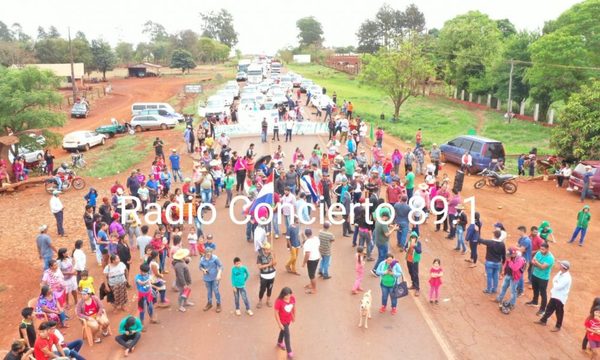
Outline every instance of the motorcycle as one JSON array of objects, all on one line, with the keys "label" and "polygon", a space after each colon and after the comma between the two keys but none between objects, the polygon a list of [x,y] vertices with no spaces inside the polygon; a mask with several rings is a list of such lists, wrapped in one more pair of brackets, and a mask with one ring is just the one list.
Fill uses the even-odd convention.
[{"label": "motorcycle", "polygon": [[477,181],[474,185],[475,189],[480,189],[486,186],[495,187],[501,187],[505,193],[510,194],[514,194],[517,190],[517,184],[514,180],[518,177],[509,174],[501,175],[494,171],[487,169],[485,169],[478,174],[479,175],[484,177]]},{"label": "motorcycle", "polygon": [[[77,176],[71,169],[66,174],[66,175],[62,180],[62,192],[69,190],[72,187],[76,189],[76,190],[80,190],[84,189],[86,185],[85,180],[81,177]],[[45,181],[45,189],[47,193],[52,194],[56,190],[58,190],[58,183],[56,177],[51,177]]]},{"label": "motorcycle", "polygon": [[75,151],[77,152],[71,154],[72,163],[72,167],[81,169],[85,168],[86,164],[86,162],[84,159],[83,154],[78,151]]}]

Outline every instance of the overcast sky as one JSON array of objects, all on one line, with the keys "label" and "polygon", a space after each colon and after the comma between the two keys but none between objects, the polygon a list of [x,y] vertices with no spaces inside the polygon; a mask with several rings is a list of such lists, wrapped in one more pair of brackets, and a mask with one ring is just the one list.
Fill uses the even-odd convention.
[{"label": "overcast sky", "polygon": [[[18,21],[26,32],[35,37],[38,26],[56,26],[62,34],[66,34],[69,25],[72,32],[83,31],[89,39],[102,37],[113,45],[122,40],[135,43],[149,40],[141,33],[143,24],[148,20],[162,24],[171,33],[188,28],[201,33],[201,21],[199,13],[224,8],[232,12],[239,37],[238,48],[245,53],[262,53],[271,54],[288,45],[296,46],[298,32],[294,24],[298,18],[314,15],[323,25],[326,46],[356,45],[356,32],[363,20],[373,17],[384,1],[346,0],[303,0],[299,1],[279,0],[180,0],[158,1],[120,0],[104,0],[97,2],[62,0],[49,1],[39,0],[18,0],[3,3],[0,19],[9,26]],[[428,28],[441,28],[445,21],[470,10],[480,10],[494,19],[508,18],[519,29],[535,30],[541,28],[546,20],[553,19],[580,0],[505,0],[501,1],[479,0],[389,0],[388,4],[397,9],[404,9],[409,3],[415,3],[424,14]]]}]

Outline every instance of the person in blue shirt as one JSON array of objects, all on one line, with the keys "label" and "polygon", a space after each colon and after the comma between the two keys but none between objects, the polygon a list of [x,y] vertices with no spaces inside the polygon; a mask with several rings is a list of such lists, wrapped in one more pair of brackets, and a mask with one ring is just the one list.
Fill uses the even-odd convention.
[{"label": "person in blue shirt", "polygon": [[517,159],[518,173],[519,176],[525,176],[525,172],[524,168],[525,162],[525,154],[521,154]]},{"label": "person in blue shirt", "polygon": [[199,267],[203,273],[203,277],[207,290],[207,303],[203,310],[208,312],[212,307],[212,296],[214,291],[216,302],[217,302],[216,309],[217,313],[221,312],[221,299],[219,291],[219,281],[220,281],[223,268],[222,264],[216,255],[213,255],[213,248],[206,248],[204,257],[201,259]]},{"label": "person in blue shirt", "polygon": [[97,200],[98,194],[96,190],[92,187],[90,187],[89,192],[83,198],[87,201],[87,205],[92,207],[94,215],[96,211]]},{"label": "person in blue shirt", "polygon": [[157,199],[158,189],[158,182],[151,176],[149,176],[149,178],[146,184],[149,190],[149,197],[150,203],[155,203]]},{"label": "person in blue shirt", "polygon": [[177,153],[177,149],[172,149],[172,153],[169,157],[170,162],[174,181],[177,182],[178,177],[180,181],[183,182],[183,178],[180,165],[180,157]]},{"label": "person in blue shirt", "polygon": [[[532,266],[531,265],[532,255],[532,243],[531,239],[527,236],[527,228],[522,225],[518,227],[519,235],[518,244],[520,252],[521,250],[522,255],[526,262],[528,267]],[[524,289],[524,276],[522,276],[519,281],[517,288],[517,294],[519,295],[523,293]],[[531,283],[531,279],[528,275],[528,283]]]},{"label": "person in blue shirt", "polygon": [[584,201],[588,195],[594,195],[590,193],[591,178],[594,174],[592,171],[592,167],[588,165],[585,168],[585,172],[583,175],[583,188],[581,193],[581,197],[580,201],[584,203]]}]

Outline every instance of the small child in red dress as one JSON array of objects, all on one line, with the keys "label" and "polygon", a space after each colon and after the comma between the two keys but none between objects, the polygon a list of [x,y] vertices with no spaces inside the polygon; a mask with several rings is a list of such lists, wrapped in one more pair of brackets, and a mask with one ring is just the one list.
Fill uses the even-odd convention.
[{"label": "small child in red dress", "polygon": [[443,276],[443,271],[441,267],[441,263],[440,259],[435,258],[433,262],[432,266],[430,270],[430,277],[429,281],[430,287],[429,299],[431,304],[438,304],[439,296],[439,289],[442,283],[441,277]]}]

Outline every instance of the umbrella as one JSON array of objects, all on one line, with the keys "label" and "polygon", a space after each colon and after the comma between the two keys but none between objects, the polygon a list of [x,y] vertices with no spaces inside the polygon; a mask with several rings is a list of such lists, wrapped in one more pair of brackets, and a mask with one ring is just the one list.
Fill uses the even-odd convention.
[{"label": "umbrella", "polygon": [[270,155],[264,155],[257,160],[255,164],[255,166],[256,168],[259,164],[264,163],[268,165],[270,162],[272,158],[272,156]]}]

